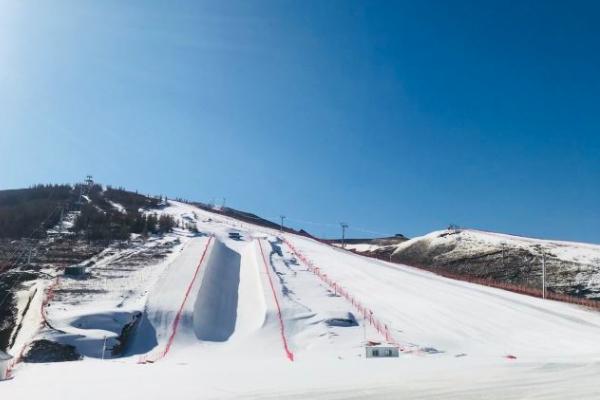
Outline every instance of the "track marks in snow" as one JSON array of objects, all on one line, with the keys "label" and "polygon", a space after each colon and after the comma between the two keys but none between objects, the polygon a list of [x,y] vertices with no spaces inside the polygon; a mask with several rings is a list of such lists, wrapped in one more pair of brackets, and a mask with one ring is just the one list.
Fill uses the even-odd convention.
[{"label": "track marks in snow", "polygon": [[277,310],[277,316],[279,321],[281,338],[285,352],[287,357],[290,361],[294,361],[294,355],[290,349],[289,346],[286,335],[285,325],[283,319],[280,303],[270,274],[262,244],[258,238],[258,243],[260,250],[265,269],[273,295]]},{"label": "track marks in snow", "polygon": [[370,340],[376,336],[370,328],[366,330],[356,323],[336,324],[335,321],[345,321],[356,320],[351,313],[352,309],[346,300],[332,292],[329,288],[309,271],[296,261],[294,256],[283,248],[281,239],[275,237],[269,237],[268,241],[271,246],[271,251],[269,255],[269,268],[278,276],[279,290],[282,296],[282,312],[288,328],[289,337],[297,355],[303,358],[310,357],[336,357],[340,358],[362,356],[362,345],[367,335]]}]

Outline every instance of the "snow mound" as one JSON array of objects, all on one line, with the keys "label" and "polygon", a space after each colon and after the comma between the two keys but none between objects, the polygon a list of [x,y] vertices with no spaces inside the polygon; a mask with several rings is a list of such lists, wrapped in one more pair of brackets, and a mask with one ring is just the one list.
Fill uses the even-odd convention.
[{"label": "snow mound", "polygon": [[240,279],[240,254],[228,247],[218,239],[213,246],[210,256],[206,265],[203,280],[194,304],[193,319],[193,329],[199,340],[222,342],[228,340],[233,333],[236,325],[238,298],[238,291]]}]

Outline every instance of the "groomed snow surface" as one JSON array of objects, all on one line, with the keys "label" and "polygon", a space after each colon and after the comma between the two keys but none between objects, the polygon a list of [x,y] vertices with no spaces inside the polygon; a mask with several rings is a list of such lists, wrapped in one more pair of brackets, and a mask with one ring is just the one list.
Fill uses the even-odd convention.
[{"label": "groomed snow surface", "polygon": [[[406,350],[395,359],[365,359],[364,342],[384,340],[350,302],[311,272],[281,239],[278,232],[241,222],[173,201],[163,212],[197,223],[200,234],[192,236],[181,230],[159,241],[176,243],[173,253],[162,262],[132,272],[120,271],[120,277],[95,283],[98,295],[81,302],[55,300],[45,310],[50,323],[63,333],[40,332],[38,337],[51,337],[76,345],[85,356],[83,361],[46,364],[19,364],[13,380],[0,383],[2,399],[135,399],[566,399],[600,399],[600,314],[579,307],[446,279],[417,269],[367,258],[302,237],[286,234],[285,238],[306,258],[374,313],[389,328],[391,336]],[[138,310],[144,314],[124,357],[101,359],[103,338],[114,341],[120,325]],[[95,265],[109,265],[115,253]]]}]

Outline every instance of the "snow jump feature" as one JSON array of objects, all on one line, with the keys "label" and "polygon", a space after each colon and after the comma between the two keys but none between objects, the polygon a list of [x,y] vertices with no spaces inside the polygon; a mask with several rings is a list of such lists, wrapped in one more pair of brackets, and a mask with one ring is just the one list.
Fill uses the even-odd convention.
[{"label": "snow jump feature", "polygon": [[203,280],[194,304],[193,317],[193,328],[197,339],[205,341],[222,342],[227,341],[234,332],[237,318],[238,292],[240,277],[240,264],[241,258],[239,253],[231,249],[216,239],[205,268]]}]

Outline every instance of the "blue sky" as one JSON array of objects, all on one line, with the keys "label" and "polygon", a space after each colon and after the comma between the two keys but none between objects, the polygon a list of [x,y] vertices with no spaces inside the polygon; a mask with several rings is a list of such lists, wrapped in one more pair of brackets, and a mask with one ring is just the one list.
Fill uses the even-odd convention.
[{"label": "blue sky", "polygon": [[338,221],[350,223],[352,236],[401,233],[412,236],[453,224],[517,234],[600,243],[600,10],[596,2],[508,1],[467,2],[235,1],[32,1],[0,0],[0,188],[21,187],[40,182],[76,182],[89,173],[105,184],[204,201],[225,196],[228,205],[273,218],[283,213],[296,225],[326,237],[339,234]]}]

